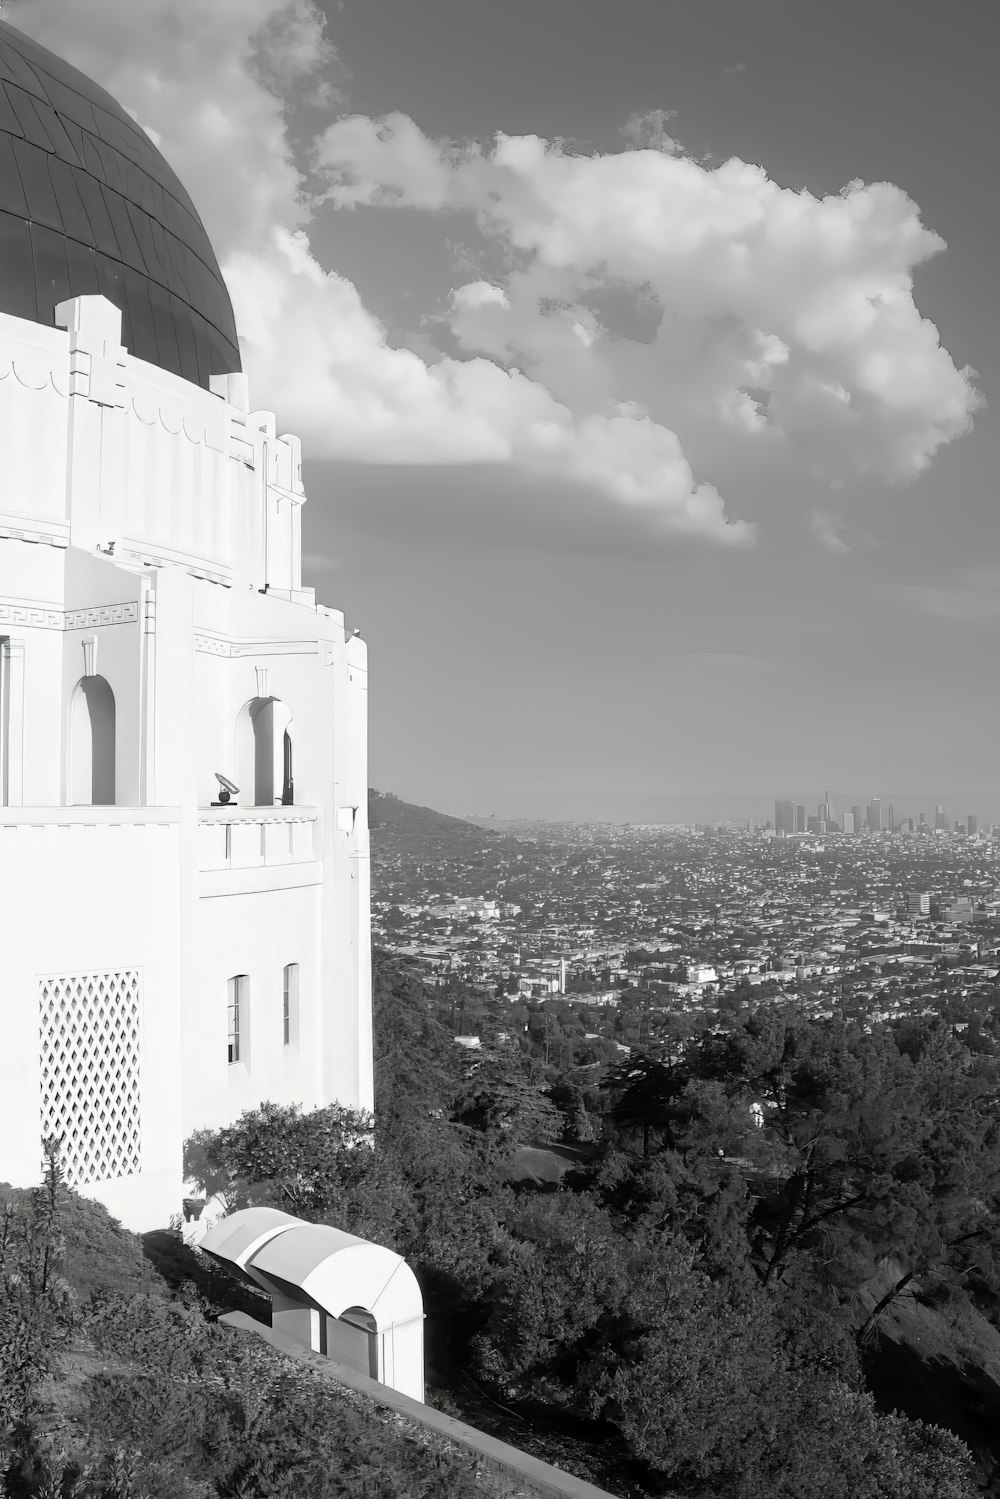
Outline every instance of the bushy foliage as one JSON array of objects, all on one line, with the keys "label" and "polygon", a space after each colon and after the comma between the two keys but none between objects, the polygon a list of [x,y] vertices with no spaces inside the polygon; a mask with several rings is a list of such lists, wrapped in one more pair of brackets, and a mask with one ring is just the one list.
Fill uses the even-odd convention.
[{"label": "bushy foliage", "polygon": [[[174,1293],[145,1260],[141,1240],[61,1184],[57,1150],[53,1147],[46,1182],[36,1191],[10,1191],[0,1215],[0,1495],[7,1499],[309,1499],[468,1499],[488,1494],[469,1456],[257,1343],[212,1322],[210,1305],[189,1280]],[[94,1261],[81,1262],[82,1245]]]},{"label": "bushy foliage", "polygon": [[[432,1328],[445,1335],[459,1380],[470,1372],[503,1401],[591,1418],[606,1445],[653,1484],[694,1499],[791,1499],[795,1496],[966,1499],[975,1491],[966,1448],[946,1431],[878,1413],[863,1386],[859,1349],[895,1298],[944,1283],[964,1297],[963,1282],[994,1285],[998,1172],[996,1060],[982,1051],[970,1052],[943,1027],[877,1028],[754,1012],[608,1068],[599,1094],[506,1045],[477,1060],[454,1046],[438,997],[402,966],[384,960],[376,969],[376,1126],[374,1148],[353,1143],[366,1123],[265,1108],[198,1142],[208,1171],[221,1165],[238,1200],[271,1201],[390,1245],[408,1258],[420,1277]],[[512,1144],[545,1133],[574,1140],[599,1135],[559,1190],[538,1193],[509,1182]],[[880,1306],[862,1302],[862,1292],[891,1253],[904,1268]]]}]

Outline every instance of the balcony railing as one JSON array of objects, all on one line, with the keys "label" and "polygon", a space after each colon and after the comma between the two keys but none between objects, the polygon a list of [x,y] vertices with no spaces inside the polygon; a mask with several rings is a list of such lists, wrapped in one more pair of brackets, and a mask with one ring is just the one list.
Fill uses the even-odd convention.
[{"label": "balcony railing", "polygon": [[315,834],[318,813],[315,807],[282,807],[245,807],[203,808],[198,813],[199,867],[204,872],[231,869],[249,869],[310,862],[317,857]]}]

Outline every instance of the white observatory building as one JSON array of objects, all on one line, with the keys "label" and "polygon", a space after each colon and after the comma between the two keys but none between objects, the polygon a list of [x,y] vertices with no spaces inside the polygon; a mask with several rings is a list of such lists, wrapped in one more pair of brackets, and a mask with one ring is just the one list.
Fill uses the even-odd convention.
[{"label": "white observatory building", "polygon": [[0,21],[0,1160],[0,1181],[29,1186],[40,1180],[43,1137],[60,1136],[66,1179],[137,1231],[162,1226],[182,1207],[182,1141],[196,1128],[221,1126],[262,1101],[372,1108],[365,645],[301,583],[302,462],[297,438],[279,432],[272,412],[251,409],[229,298],[205,231],[187,194],[149,138],[100,87]]}]

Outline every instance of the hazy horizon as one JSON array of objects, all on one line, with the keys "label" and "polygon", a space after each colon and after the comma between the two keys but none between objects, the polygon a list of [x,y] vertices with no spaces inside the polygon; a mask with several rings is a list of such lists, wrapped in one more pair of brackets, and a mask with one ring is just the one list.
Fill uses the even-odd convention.
[{"label": "hazy horizon", "polygon": [[[495,816],[501,820],[527,819],[545,822],[612,823],[669,823],[773,821],[775,800],[787,799],[806,806],[808,816],[815,816],[824,791],[658,793],[654,792],[508,792],[474,805],[453,794],[430,801],[402,785],[379,785],[373,781],[374,788],[453,816],[483,819]],[[1000,821],[1000,792],[978,791],[912,792],[904,791],[881,794],[884,818],[891,804],[897,821],[924,815],[933,826],[936,805],[943,804],[950,827],[957,818],[964,823],[970,813],[978,818],[980,831]],[[876,792],[839,792],[831,786],[830,801],[837,819],[854,805],[865,807]]]}]

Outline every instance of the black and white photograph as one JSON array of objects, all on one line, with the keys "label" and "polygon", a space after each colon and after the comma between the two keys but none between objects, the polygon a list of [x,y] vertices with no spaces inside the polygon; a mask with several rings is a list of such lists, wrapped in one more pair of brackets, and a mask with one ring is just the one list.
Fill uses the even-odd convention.
[{"label": "black and white photograph", "polygon": [[1000,1499],[1000,427],[999,0],[0,0],[0,1499]]}]

